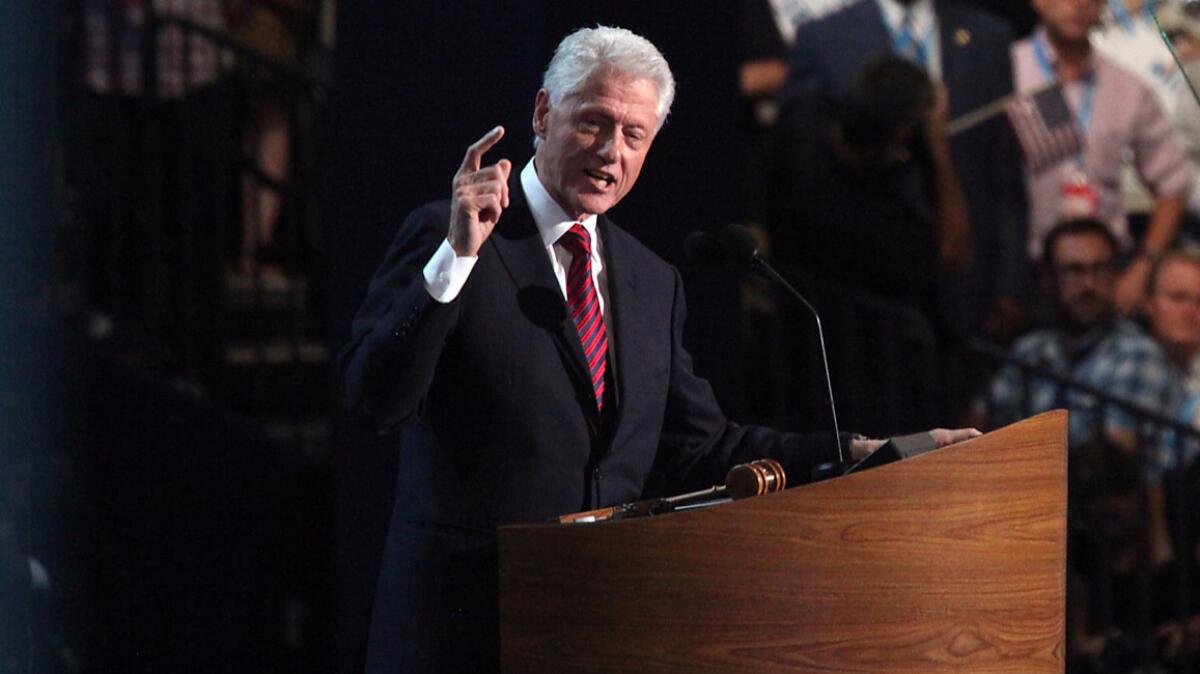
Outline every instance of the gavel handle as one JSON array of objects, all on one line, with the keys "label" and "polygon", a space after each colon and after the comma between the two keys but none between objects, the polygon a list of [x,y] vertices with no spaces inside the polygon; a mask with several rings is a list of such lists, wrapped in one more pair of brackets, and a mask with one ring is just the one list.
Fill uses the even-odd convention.
[{"label": "gavel handle", "polygon": [[674,496],[640,501],[583,512],[564,515],[558,518],[559,523],[582,523],[668,513],[678,509],[703,503],[711,505],[717,500],[730,498],[737,499],[758,495],[743,488],[731,493],[728,483],[737,470],[748,470],[757,475],[758,494],[781,490],[786,484],[786,478],[782,468],[776,461],[764,459],[746,464],[740,464],[729,472],[726,485],[718,485],[702,490]]},{"label": "gavel handle", "polygon": [[663,502],[672,506],[678,506],[696,500],[708,500],[725,496],[728,487],[722,485],[718,485],[706,489],[680,495],[673,496],[660,499]]}]

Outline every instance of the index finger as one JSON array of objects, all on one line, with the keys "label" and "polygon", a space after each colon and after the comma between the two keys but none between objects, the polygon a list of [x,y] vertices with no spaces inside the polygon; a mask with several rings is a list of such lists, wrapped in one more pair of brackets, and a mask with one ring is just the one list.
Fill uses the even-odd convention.
[{"label": "index finger", "polygon": [[460,171],[477,171],[480,169],[482,156],[502,138],[505,132],[503,126],[496,126],[473,144],[467,150]]}]

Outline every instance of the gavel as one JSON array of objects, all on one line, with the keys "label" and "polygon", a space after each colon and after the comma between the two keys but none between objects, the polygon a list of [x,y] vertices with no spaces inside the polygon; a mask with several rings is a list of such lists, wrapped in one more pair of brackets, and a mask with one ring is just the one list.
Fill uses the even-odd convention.
[{"label": "gavel", "polygon": [[698,491],[670,497],[646,500],[561,516],[557,519],[561,523],[580,523],[658,515],[682,510],[709,506],[783,490],[786,486],[786,474],[780,463],[772,459],[761,459],[748,463],[736,465],[727,473],[724,484]]}]

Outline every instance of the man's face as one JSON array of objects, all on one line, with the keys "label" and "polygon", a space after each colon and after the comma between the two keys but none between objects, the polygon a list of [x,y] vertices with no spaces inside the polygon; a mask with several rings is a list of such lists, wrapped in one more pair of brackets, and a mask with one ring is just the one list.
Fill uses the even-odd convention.
[{"label": "man's face", "polygon": [[1166,262],[1159,272],[1154,289],[1147,301],[1146,312],[1154,337],[1169,350],[1194,354],[1200,350],[1200,267],[1186,260],[1173,259]]},{"label": "man's face", "polygon": [[1067,321],[1077,328],[1086,329],[1100,324],[1111,314],[1114,304],[1116,268],[1114,254],[1107,240],[1099,234],[1084,233],[1064,235],[1055,242],[1052,273],[1056,301],[1064,313]]},{"label": "man's face", "polygon": [[580,219],[592,214],[602,214],[617,204],[634,187],[656,132],[658,91],[653,80],[626,76],[619,72],[594,76],[579,93],[566,96],[558,106],[552,106],[547,91],[541,90],[537,93],[533,123],[534,132],[541,140],[534,156],[539,178],[550,194],[569,215]]},{"label": "man's face", "polygon": [[1099,22],[1101,9],[1101,0],[1033,0],[1033,6],[1048,31],[1053,35],[1071,42],[1079,42],[1087,40],[1090,29]]}]

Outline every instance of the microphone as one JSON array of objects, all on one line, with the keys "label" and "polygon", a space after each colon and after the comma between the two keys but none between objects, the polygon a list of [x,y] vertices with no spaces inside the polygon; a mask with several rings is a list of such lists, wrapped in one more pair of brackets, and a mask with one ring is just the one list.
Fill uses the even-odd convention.
[{"label": "microphone", "polygon": [[815,307],[769,264],[758,255],[758,246],[753,234],[744,226],[729,223],[715,235],[701,231],[694,231],[687,235],[684,242],[686,256],[694,264],[718,264],[734,272],[743,273],[747,271],[756,272],[777,284],[809,311],[816,324],[835,439],[840,463],[844,466],[850,462],[846,449],[842,446],[821,319]]}]

